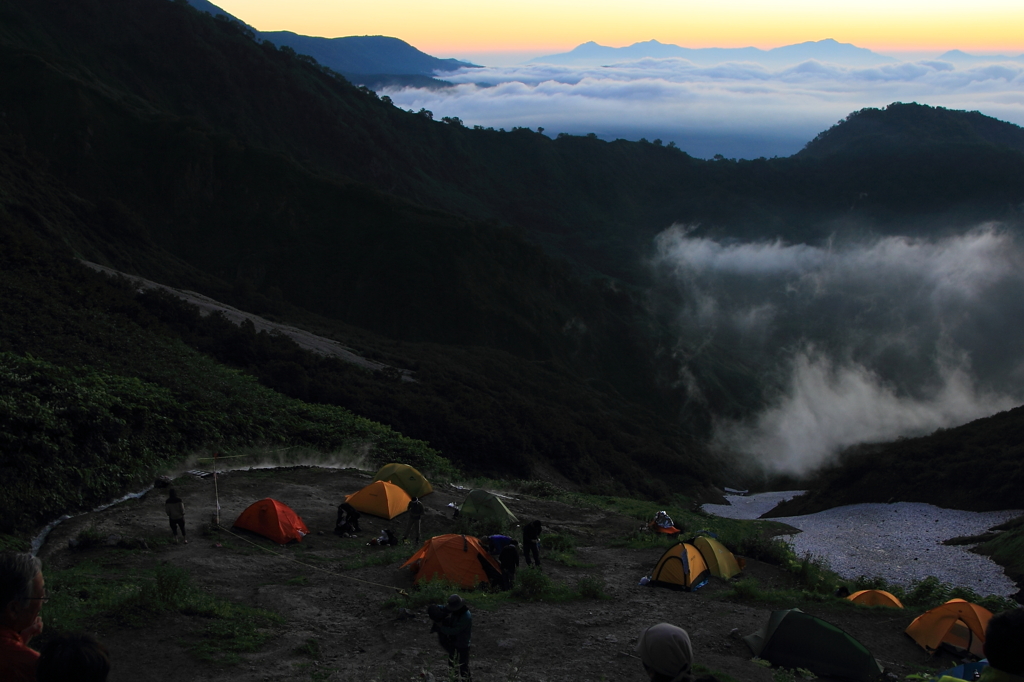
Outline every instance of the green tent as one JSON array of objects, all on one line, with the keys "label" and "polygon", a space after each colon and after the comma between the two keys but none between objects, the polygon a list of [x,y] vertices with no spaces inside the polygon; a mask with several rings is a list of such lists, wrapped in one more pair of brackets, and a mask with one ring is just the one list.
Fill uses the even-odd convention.
[{"label": "green tent", "polygon": [[416,469],[409,465],[398,463],[387,463],[379,469],[373,480],[381,480],[389,482],[401,488],[411,497],[422,497],[434,491],[427,479]]},{"label": "green tent", "polygon": [[874,681],[883,670],[871,653],[858,641],[835,625],[805,613],[798,609],[773,611],[765,627],[759,631],[743,638],[755,656],[768,661],[777,666],[794,669],[803,667],[821,677],[837,678],[862,682]]},{"label": "green tent", "polygon": [[472,489],[459,508],[460,515],[475,520],[495,520],[504,526],[518,524],[518,519],[505,505],[498,496],[483,489]]}]

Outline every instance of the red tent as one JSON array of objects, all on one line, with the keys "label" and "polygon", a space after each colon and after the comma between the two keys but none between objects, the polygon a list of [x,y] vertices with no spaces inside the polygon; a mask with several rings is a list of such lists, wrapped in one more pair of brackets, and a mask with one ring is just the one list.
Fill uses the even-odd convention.
[{"label": "red tent", "polygon": [[280,544],[300,541],[309,531],[302,519],[288,506],[274,499],[267,498],[251,504],[235,521],[234,526],[260,534]]}]

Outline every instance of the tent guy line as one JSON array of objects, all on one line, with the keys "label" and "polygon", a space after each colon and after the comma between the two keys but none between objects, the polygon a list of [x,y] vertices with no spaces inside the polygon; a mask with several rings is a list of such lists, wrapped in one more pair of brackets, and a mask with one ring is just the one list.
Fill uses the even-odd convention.
[{"label": "tent guy line", "polygon": [[310,569],[322,572],[336,577],[381,587],[391,590],[393,590],[402,596],[409,597],[408,593],[404,589],[393,586],[344,575],[325,568],[308,564],[288,556],[274,551],[268,548],[256,543],[249,539],[239,535],[222,526],[219,523],[214,526],[220,530],[259,549],[279,557]]}]

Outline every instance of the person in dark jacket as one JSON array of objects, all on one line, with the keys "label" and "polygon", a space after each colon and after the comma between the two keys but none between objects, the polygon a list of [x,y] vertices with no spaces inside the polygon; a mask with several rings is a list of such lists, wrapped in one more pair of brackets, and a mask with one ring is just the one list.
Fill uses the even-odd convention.
[{"label": "person in dark jacket", "polygon": [[407,505],[407,511],[409,515],[407,526],[402,537],[403,544],[412,532],[414,541],[417,546],[420,542],[422,519],[425,510],[422,501],[417,497],[413,497]]},{"label": "person in dark jacket", "polygon": [[527,566],[532,566],[535,560],[538,569],[541,565],[539,553],[539,539],[541,532],[541,522],[537,519],[527,524],[523,530],[523,550],[525,557]]},{"label": "person in dark jacket", "polygon": [[180,528],[182,537],[185,544],[189,544],[186,534],[184,517],[185,513],[183,502],[178,496],[175,489],[171,488],[168,497],[165,502],[165,512],[168,516],[174,543],[177,544],[178,540],[178,529]]},{"label": "person in dark jacket", "polygon": [[338,506],[336,522],[335,533],[344,537],[350,535],[360,532],[359,523],[358,521],[361,515],[353,506],[346,502],[344,502]]},{"label": "person in dark jacket", "polygon": [[510,590],[514,587],[515,575],[520,563],[519,550],[517,541],[513,539],[501,551],[499,555],[499,561],[502,571],[502,588],[505,590]]},{"label": "person in dark jacket", "polygon": [[442,646],[447,652],[449,665],[452,670],[458,665],[460,678],[468,682],[472,680],[469,665],[472,624],[472,616],[464,600],[458,594],[454,594],[449,597],[447,606],[448,616],[442,621],[435,624],[435,629],[439,633]]}]

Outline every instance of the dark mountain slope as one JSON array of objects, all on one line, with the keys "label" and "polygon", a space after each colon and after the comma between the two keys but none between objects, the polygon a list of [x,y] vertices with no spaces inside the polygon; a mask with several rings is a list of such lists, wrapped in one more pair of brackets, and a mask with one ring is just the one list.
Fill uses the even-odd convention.
[{"label": "dark mountain slope", "polygon": [[811,513],[847,504],[863,502],[885,502],[891,500],[925,502],[944,507],[982,511],[1008,509],[1024,509],[1024,406],[954,428],[942,429],[928,436],[883,444],[858,446],[845,452],[837,465],[822,472],[813,480],[810,493],[787,502],[772,510],[771,517]]},{"label": "dark mountain slope", "polygon": [[[215,318],[206,318],[166,295],[140,294],[128,282],[111,282],[71,260],[62,244],[70,241],[91,249],[78,235],[121,242],[139,227],[138,219],[116,204],[95,205],[69,192],[0,135],[0,378],[6,396],[0,408],[3,532],[24,531],[63,512],[96,504],[196,450],[282,444],[326,450],[367,447],[372,460],[398,458],[442,474],[452,468],[430,448],[353,416],[353,412],[430,440],[469,473],[505,477],[539,476],[596,491],[634,491],[653,496],[704,489],[710,476],[699,446],[660,417],[568,373],[552,362],[534,363],[484,348],[401,344],[297,311],[278,301],[259,302],[379,359],[415,371],[412,384],[299,350],[293,343]],[[662,477],[653,481],[644,471],[650,465],[662,467]],[[178,261],[176,275],[186,278],[190,267]],[[209,277],[212,288],[230,288]],[[266,389],[244,375],[258,377]]]},{"label": "dark mountain slope", "polygon": [[300,54],[309,55],[322,64],[348,77],[355,75],[384,74],[434,76],[436,71],[450,71],[475,65],[454,59],[443,59],[431,56],[397,38],[382,36],[352,36],[329,38],[300,35],[287,31],[261,31],[258,36],[278,46],[288,46]]},{"label": "dark mountain slope", "polygon": [[[422,204],[469,217],[512,223],[531,239],[586,269],[637,282],[646,281],[642,260],[653,235],[675,221],[696,224],[715,234],[755,235],[793,240],[826,238],[847,220],[881,231],[898,229],[910,219],[924,223],[939,216],[960,225],[982,220],[1018,220],[1015,206],[1024,200],[1019,152],[971,143],[926,153],[893,146],[857,165],[835,158],[804,157],[743,162],[693,160],[681,152],[652,144],[601,141],[584,137],[550,138],[524,129],[505,134],[432,121],[427,115],[412,115],[333,79],[301,59],[257,43],[232,21],[218,22],[183,5],[162,0],[81,0],[72,11],[67,0],[4,0],[10,12],[1,32],[9,46],[46,53],[166,112],[196,118],[247,143],[277,150],[322,173],[349,177]],[[955,182],[967,164],[971,182]],[[924,108],[915,107],[908,113],[924,115]]]},{"label": "dark mountain slope", "polygon": [[[6,211],[19,216],[20,229],[39,236],[40,261],[30,266],[4,263],[9,286],[0,349],[67,367],[153,381],[144,363],[175,367],[160,346],[198,348],[219,361],[258,377],[266,385],[295,398],[344,407],[430,441],[469,472],[497,476],[545,475],[595,490],[630,488],[654,495],[702,488],[710,476],[699,447],[675,425],[670,388],[656,388],[651,336],[634,332],[637,312],[630,299],[606,287],[582,285],[570,272],[509,230],[425,209],[343,179],[313,174],[289,157],[256,147],[196,120],[165,113],[69,64],[18,51],[0,54],[9,113],[0,124],[7,176],[0,189]],[[68,264],[70,253],[221,298],[246,309],[304,322],[350,342],[354,333],[374,350],[389,345],[392,363],[415,369],[417,381],[411,385],[341,366],[226,324],[201,323],[191,314],[115,287],[92,303],[95,279]],[[446,342],[455,346],[401,346],[328,320],[339,318],[400,340]],[[89,325],[93,320],[123,338],[144,337],[147,341],[131,354]],[[201,431],[193,441],[178,443],[178,455],[201,445],[215,447],[220,440]],[[187,390],[198,394],[208,389],[194,373],[176,369]],[[661,413],[636,405],[611,384],[641,395]],[[658,481],[647,478],[643,468],[653,464],[664,470]],[[89,486],[82,499],[94,500],[106,487]],[[272,435],[265,430],[245,437],[254,442]],[[298,300],[318,317],[289,304]],[[305,438],[299,441],[314,446],[328,441]],[[257,407],[258,418],[276,418]]]},{"label": "dark mountain slope", "polygon": [[867,108],[850,114],[844,121],[819,134],[797,156],[804,158],[822,158],[835,155],[850,155],[871,156],[890,149],[905,152],[911,149],[934,148],[947,149],[951,146],[967,145],[977,147],[1004,148],[1024,153],[1024,128],[976,112],[953,111],[940,107],[932,107],[916,104],[895,103],[882,109]]}]

